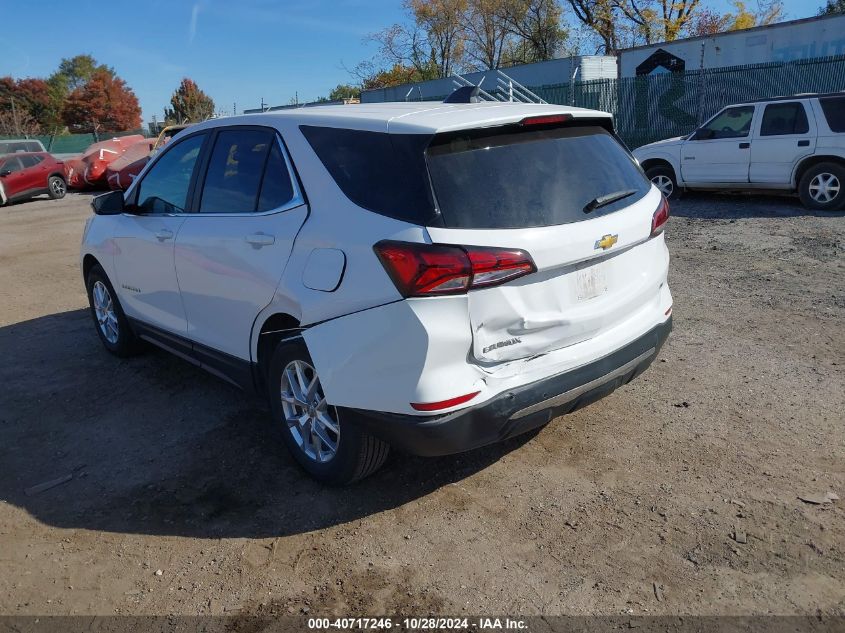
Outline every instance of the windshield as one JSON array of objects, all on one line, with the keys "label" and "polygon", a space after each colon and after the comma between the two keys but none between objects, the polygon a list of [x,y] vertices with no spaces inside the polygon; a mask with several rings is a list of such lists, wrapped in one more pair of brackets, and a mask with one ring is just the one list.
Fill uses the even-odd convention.
[{"label": "windshield", "polygon": [[436,138],[427,151],[429,172],[444,225],[450,228],[520,228],[567,224],[606,215],[634,203],[648,192],[650,184],[629,154],[615,138],[601,126],[587,126],[496,132],[480,130],[458,132]]}]

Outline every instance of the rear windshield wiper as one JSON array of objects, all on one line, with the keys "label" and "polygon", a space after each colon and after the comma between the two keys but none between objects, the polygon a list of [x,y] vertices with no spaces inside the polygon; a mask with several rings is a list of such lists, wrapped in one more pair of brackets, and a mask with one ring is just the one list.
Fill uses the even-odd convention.
[{"label": "rear windshield wiper", "polygon": [[583,209],[583,213],[589,213],[599,208],[625,198],[637,193],[637,190],[623,190],[615,192],[602,195],[595,198],[585,205]]}]

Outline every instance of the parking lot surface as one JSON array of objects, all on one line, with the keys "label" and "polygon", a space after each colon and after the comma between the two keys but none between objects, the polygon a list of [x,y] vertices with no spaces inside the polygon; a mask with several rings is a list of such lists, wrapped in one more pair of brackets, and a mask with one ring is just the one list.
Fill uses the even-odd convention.
[{"label": "parking lot surface", "polygon": [[271,438],[266,407],[195,367],[156,349],[129,361],[112,358],[101,348],[90,319],[77,259],[90,196],[75,193],[60,201],[41,199],[0,209],[0,614],[468,614],[845,614],[845,500],[829,500],[828,491],[845,497],[845,217],[805,212],[793,198],[691,195],[675,203],[668,227],[675,330],[654,365],[641,377],[605,399],[526,437],[456,457],[425,459],[394,453],[378,474],[348,489],[323,488],[309,479]]}]

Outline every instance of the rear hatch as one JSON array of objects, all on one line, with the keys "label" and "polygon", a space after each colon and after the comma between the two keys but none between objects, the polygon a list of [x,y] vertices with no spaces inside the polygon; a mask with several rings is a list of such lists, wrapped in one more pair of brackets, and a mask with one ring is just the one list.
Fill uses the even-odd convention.
[{"label": "rear hatch", "polygon": [[535,357],[597,336],[619,325],[652,299],[656,301],[665,272],[665,250],[650,241],[652,216],[662,201],[632,158],[600,121],[581,121],[564,124],[514,125],[436,135],[427,148],[427,164],[440,218],[427,228],[434,243],[522,249],[532,256],[538,271],[502,285],[470,291],[468,297],[475,361],[492,369],[505,362]]}]

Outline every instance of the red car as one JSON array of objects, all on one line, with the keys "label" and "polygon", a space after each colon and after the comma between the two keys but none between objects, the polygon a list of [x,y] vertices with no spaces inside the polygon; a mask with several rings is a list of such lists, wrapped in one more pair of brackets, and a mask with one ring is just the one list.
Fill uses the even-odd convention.
[{"label": "red car", "polygon": [[0,205],[27,199],[45,193],[54,199],[64,198],[67,189],[66,182],[64,178],[64,164],[46,152],[24,152],[0,156]]}]

